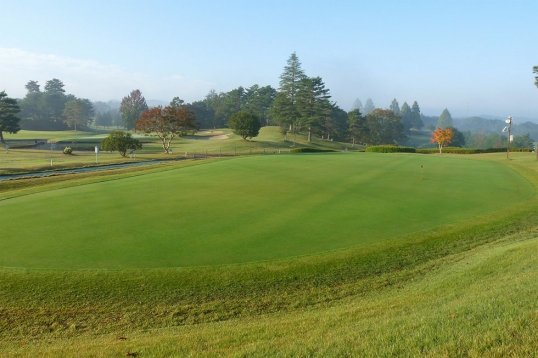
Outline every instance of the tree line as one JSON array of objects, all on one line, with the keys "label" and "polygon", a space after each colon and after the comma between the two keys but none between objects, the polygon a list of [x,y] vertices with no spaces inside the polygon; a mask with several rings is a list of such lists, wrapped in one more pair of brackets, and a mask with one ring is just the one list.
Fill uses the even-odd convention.
[{"label": "tree line", "polygon": [[[351,111],[346,112],[331,100],[330,90],[326,87],[321,77],[309,77],[305,73],[295,52],[289,58],[280,77],[279,88],[255,85],[247,88],[241,86],[228,92],[218,93],[212,89],[203,100],[186,103],[178,97],[173,98],[168,107],[187,109],[196,119],[196,126],[203,128],[223,127],[236,122],[245,127],[245,120],[229,122],[236,113],[245,112],[256,118],[260,126],[278,125],[284,137],[290,135],[295,139],[298,134],[305,134],[310,142],[314,136],[329,140],[336,140],[369,145],[400,143],[415,129],[454,128],[454,143],[472,143],[477,146],[493,144],[498,147],[503,140],[503,135],[494,133],[477,133],[471,134],[470,130],[461,132],[455,129],[450,114],[446,108],[439,117],[428,117],[421,114],[417,100],[410,107],[406,101],[401,107],[395,98],[387,109],[376,108],[369,97],[363,107],[361,100],[356,100]],[[136,122],[149,107],[139,89],[133,91],[118,104],[111,102],[94,102],[65,93],[63,81],[53,79],[46,82],[43,92],[37,81],[30,80],[26,85],[27,93],[24,98],[11,104],[5,92],[0,97],[1,110],[0,115],[0,140],[3,132],[16,133],[20,128],[36,130],[49,130],[82,129],[92,123],[97,126],[123,126],[128,129],[134,129]],[[527,133],[516,136],[520,141],[527,143],[532,137]],[[522,129],[536,124],[528,122],[520,125]],[[534,66],[532,72],[538,74],[538,66]],[[534,84],[538,85],[538,75]]]}]

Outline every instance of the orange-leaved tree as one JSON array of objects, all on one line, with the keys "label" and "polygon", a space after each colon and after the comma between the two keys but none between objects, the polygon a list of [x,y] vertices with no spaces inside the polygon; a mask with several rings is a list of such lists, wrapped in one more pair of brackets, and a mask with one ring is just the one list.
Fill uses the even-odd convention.
[{"label": "orange-leaved tree", "polygon": [[438,127],[437,127],[435,131],[432,133],[432,137],[430,141],[432,143],[437,143],[437,144],[439,148],[439,152],[442,153],[442,148],[446,145],[451,143],[452,141],[453,136],[454,132],[449,128],[442,129]]},{"label": "orange-leaved tree", "polygon": [[189,133],[193,133],[199,128],[195,120],[195,116],[193,112],[189,110],[183,105],[178,108],[171,106],[164,107],[158,106],[145,111],[141,114],[141,118],[136,120],[135,131],[143,132],[146,135],[160,137],[165,153],[170,153],[170,145],[173,138],[177,136],[181,136]]}]

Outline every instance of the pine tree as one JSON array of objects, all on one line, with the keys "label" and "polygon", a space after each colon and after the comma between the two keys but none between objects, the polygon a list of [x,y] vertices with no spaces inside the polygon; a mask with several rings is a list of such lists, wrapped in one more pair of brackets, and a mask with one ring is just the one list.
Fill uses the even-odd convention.
[{"label": "pine tree", "polygon": [[40,92],[40,86],[37,81],[30,80],[25,86],[26,90],[27,88],[28,93],[36,93]]},{"label": "pine tree", "polygon": [[352,105],[352,110],[357,109],[362,113],[363,111],[363,105],[359,98],[357,98],[354,102],[353,107]]},{"label": "pine tree", "polygon": [[348,125],[348,135],[352,142],[352,147],[354,147],[356,143],[364,143],[369,130],[366,124],[366,119],[361,113],[359,109],[354,109],[348,113],[348,117],[347,121]]},{"label": "pine tree", "polygon": [[301,64],[295,52],[287,59],[287,64],[284,68],[284,71],[280,77],[279,89],[272,107],[271,113],[276,123],[277,123],[282,127],[289,127],[294,135],[296,135],[300,124],[299,122],[301,117],[297,107],[297,95],[300,87],[299,85],[300,81],[306,77],[301,67]]},{"label": "pine tree", "polygon": [[299,82],[299,90],[297,93],[297,108],[301,118],[301,125],[304,125],[308,131],[308,142],[311,142],[312,136],[312,129],[314,126],[318,127],[323,127],[326,120],[330,118],[332,110],[329,100],[331,97],[329,93],[329,89],[326,89],[321,77],[310,78],[306,77]]},{"label": "pine tree", "polygon": [[421,118],[421,114],[419,105],[418,104],[415,100],[411,108],[412,116],[411,124],[412,128],[419,129],[421,129],[424,125],[424,124]]},{"label": "pine tree", "polygon": [[400,113],[401,123],[402,121],[405,133],[409,133],[410,129],[412,126],[412,117],[413,115],[411,109],[407,103],[405,101],[401,108]]},{"label": "pine tree", "polygon": [[389,105],[389,109],[393,111],[396,115],[399,115],[400,113],[400,109],[399,104],[395,98],[392,101],[390,107]]},{"label": "pine tree", "polygon": [[438,121],[438,127],[442,129],[449,127],[453,127],[453,121],[450,112],[445,108],[441,114]]},{"label": "pine tree", "polygon": [[13,133],[11,134],[17,133],[20,129],[19,123],[20,119],[14,115],[21,111],[20,110],[16,100],[8,97],[5,91],[1,91],[0,94],[0,142],[5,143],[3,135],[3,132]]},{"label": "pine tree", "polygon": [[375,108],[375,106],[371,98],[368,98],[365,104],[363,112],[365,116],[366,115],[372,112]]}]

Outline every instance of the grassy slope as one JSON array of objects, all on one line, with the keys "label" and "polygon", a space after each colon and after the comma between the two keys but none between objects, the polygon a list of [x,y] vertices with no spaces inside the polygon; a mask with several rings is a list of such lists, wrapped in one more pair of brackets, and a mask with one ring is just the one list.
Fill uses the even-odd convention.
[{"label": "grassy slope", "polygon": [[[2,232],[0,266],[7,267],[70,269],[111,269],[177,267],[226,264],[284,258],[355,246],[426,229],[498,209],[529,197],[534,189],[514,171],[494,163],[415,155],[390,156],[366,153],[270,156],[247,157],[215,162],[173,170],[169,166],[165,172],[51,191],[0,201]],[[421,163],[427,168],[424,180],[418,178]],[[21,227],[22,222],[33,223]]]},{"label": "grassy slope", "polygon": [[[98,336],[83,334],[71,344],[62,344],[61,334],[53,334],[44,341],[25,337],[9,342],[0,343],[0,347],[16,356],[31,356],[38,351],[40,356],[88,356],[99,357],[122,356],[129,352],[135,352],[145,357],[182,356],[325,356],[423,356],[427,357],[452,356],[482,357],[487,356],[533,356],[538,342],[535,332],[538,327],[536,295],[538,283],[538,275],[535,264],[538,241],[532,233],[510,236],[463,253],[447,256],[420,267],[409,277],[399,277],[383,287],[358,295],[304,309],[229,320],[223,322],[137,331],[121,330],[117,332]],[[378,276],[381,285],[384,276]]]},{"label": "grassy slope", "polygon": [[[498,212],[400,240],[385,241],[367,250],[348,250],[296,260],[199,270],[74,272],[3,270],[0,282],[1,331],[0,353],[26,356],[73,356],[117,356],[136,351],[144,356],[193,355],[261,355],[309,355],[340,356],[348,354],[363,355],[481,356],[532,355],[537,344],[534,332],[537,327],[536,302],[537,275],[535,268],[537,204],[535,197],[507,211]],[[520,155],[510,163],[536,184],[536,163],[527,156]],[[221,323],[189,324],[232,319]],[[479,159],[501,157],[490,154]]]}]

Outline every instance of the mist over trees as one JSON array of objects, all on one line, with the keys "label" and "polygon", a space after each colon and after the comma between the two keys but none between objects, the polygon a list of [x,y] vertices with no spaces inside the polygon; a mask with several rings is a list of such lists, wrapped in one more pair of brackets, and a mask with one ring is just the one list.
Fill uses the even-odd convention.
[{"label": "mist over trees", "polygon": [[363,110],[363,105],[360,99],[358,97],[354,102],[352,107],[351,110],[358,109],[362,114]]},{"label": "mist over trees", "polygon": [[92,103],[89,99],[79,98],[72,94],[66,94],[63,83],[60,79],[53,78],[45,83],[43,92],[37,80],[30,80],[25,86],[27,93],[25,97],[18,102],[21,110],[21,128],[28,130],[66,130],[72,128],[76,130],[84,129],[93,122],[93,118],[95,111]]},{"label": "mist over trees", "polygon": [[389,105],[389,109],[393,111],[395,114],[400,115],[400,109],[398,101],[397,101],[395,97],[392,101],[390,107]]},{"label": "mist over trees", "polygon": [[449,111],[445,108],[439,117],[437,126],[442,129],[446,128],[447,127],[453,127],[453,122],[452,117]]},{"label": "mist over trees", "polygon": [[368,98],[365,103],[363,111],[364,115],[367,115],[372,112],[375,108],[375,106],[371,98]]}]

